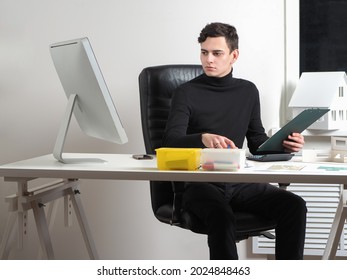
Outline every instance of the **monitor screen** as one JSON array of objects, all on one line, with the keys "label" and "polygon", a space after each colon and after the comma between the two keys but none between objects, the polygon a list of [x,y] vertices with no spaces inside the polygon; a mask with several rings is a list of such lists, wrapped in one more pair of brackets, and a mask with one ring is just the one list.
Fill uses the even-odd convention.
[{"label": "monitor screen", "polygon": [[90,136],[120,144],[126,143],[128,139],[102,74],[88,38],[83,38],[57,43],[50,45],[50,51],[56,71],[58,75],[66,95],[69,100],[66,111],[57,139],[53,154],[60,161],[65,162],[62,158],[62,152],[72,113],[73,112],[80,127],[84,133]]}]

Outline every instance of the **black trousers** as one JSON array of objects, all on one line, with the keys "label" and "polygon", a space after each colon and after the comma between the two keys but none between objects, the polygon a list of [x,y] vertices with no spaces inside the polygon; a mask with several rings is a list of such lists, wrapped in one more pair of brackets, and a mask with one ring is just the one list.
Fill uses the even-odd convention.
[{"label": "black trousers", "polygon": [[251,183],[234,184],[212,183],[197,183],[187,183],[182,202],[182,208],[194,214],[202,220],[207,225],[208,231],[208,243],[210,254],[210,259],[238,259],[235,237],[235,221],[233,211],[238,210],[245,210],[277,220],[277,226],[275,230],[276,236],[276,246],[275,253],[276,259],[283,259],[287,260],[298,259],[303,259],[306,223],[306,216],[307,210],[305,201],[300,197],[288,191],[279,188],[270,184],[257,184]]}]

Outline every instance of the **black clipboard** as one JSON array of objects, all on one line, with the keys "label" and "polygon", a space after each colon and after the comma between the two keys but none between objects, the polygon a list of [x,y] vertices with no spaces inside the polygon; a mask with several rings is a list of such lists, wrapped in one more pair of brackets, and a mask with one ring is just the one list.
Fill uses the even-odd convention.
[{"label": "black clipboard", "polygon": [[331,109],[319,108],[309,108],[311,109],[306,109],[299,114],[293,119],[284,126],[258,148],[255,154],[266,154],[285,153],[284,148],[282,143],[288,136],[295,132],[297,133],[301,133],[330,110]]}]

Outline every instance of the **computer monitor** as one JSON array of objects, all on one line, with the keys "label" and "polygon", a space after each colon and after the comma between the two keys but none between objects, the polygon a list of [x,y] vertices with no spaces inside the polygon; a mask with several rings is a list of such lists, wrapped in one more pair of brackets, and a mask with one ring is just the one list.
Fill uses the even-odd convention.
[{"label": "computer monitor", "polygon": [[54,157],[59,161],[65,163],[71,162],[76,160],[66,159],[63,158],[63,149],[72,114],[73,112],[80,127],[84,133],[90,136],[120,144],[126,143],[128,139],[102,74],[88,38],[78,39],[56,43],[50,45],[50,51],[56,71],[58,75],[66,95],[68,102],[65,115],[62,122],[55,145],[53,153]]}]

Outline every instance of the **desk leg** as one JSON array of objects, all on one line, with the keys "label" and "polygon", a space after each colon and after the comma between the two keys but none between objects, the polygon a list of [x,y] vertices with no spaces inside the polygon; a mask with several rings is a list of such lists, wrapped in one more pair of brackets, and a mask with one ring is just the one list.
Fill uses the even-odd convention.
[{"label": "desk leg", "polygon": [[1,240],[0,249],[0,258],[1,260],[8,259],[8,257],[10,250],[10,244],[11,244],[13,240],[13,236],[14,228],[17,216],[17,213],[13,212],[9,215],[6,225],[5,230],[3,233],[2,242]]},{"label": "desk leg", "polygon": [[18,249],[21,250],[23,249],[24,245],[24,239],[27,235],[28,216],[28,213],[29,212],[21,210],[23,211],[18,211],[17,215],[18,223]]},{"label": "desk leg", "polygon": [[[57,208],[57,199],[64,197],[70,196],[72,204],[75,210],[79,224],[90,259],[98,259],[97,251],[88,225],[86,216],[82,206],[81,198],[79,196],[78,181],[74,180],[68,180],[60,181],[41,186],[28,192],[27,181],[32,180],[31,178],[24,180],[15,180],[18,184],[18,193],[6,198],[10,204],[9,211],[13,212],[8,219],[7,223],[0,246],[0,258],[3,259],[9,256],[9,250],[10,240],[13,236],[12,232],[17,218],[19,235],[18,244],[20,248],[23,246],[23,238],[27,233],[27,211],[33,209],[38,234],[41,247],[44,257],[48,259],[54,259],[53,247],[49,233],[49,229],[53,223]],[[68,208],[68,225],[71,220],[70,202],[67,198],[66,208]],[[47,219],[44,209],[44,204],[52,201],[52,208],[50,207],[47,212]]]},{"label": "desk leg", "polygon": [[85,244],[87,248],[90,259],[99,259],[95,244],[89,227],[85,213],[83,208],[81,199],[79,195],[79,191],[77,187],[75,187],[68,190],[74,207],[77,219],[79,223],[80,227],[84,240]]},{"label": "desk leg", "polygon": [[44,256],[48,259],[54,259],[54,255],[53,250],[51,239],[49,233],[48,226],[45,213],[43,206],[39,206],[39,205],[36,200],[32,202],[32,207],[34,214],[35,219],[41,247],[43,251]]},{"label": "desk leg", "polygon": [[17,185],[18,187],[18,194],[17,192],[18,198],[17,213],[18,221],[18,249],[22,250],[24,245],[24,239],[27,235],[27,228],[28,214],[27,209],[23,206],[22,201],[21,199],[28,194],[28,181],[25,179],[21,181],[18,181]]},{"label": "desk leg", "polygon": [[[48,224],[48,231],[51,232],[53,228],[54,223],[57,212],[57,210],[59,202],[58,200],[54,200],[46,207],[48,207],[46,215],[46,219]],[[38,259],[43,259],[43,251],[42,246],[39,248],[37,260]]]},{"label": "desk leg", "polygon": [[347,217],[347,206],[346,202],[347,196],[347,185],[344,185],[344,189],[341,196],[336,212],[332,226],[323,256],[322,257],[323,260],[331,259],[335,258],[338,245],[341,238],[342,231]]}]

